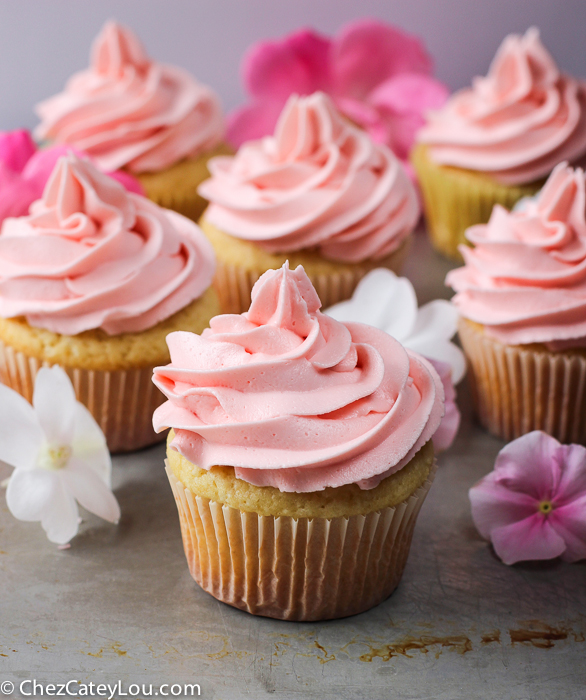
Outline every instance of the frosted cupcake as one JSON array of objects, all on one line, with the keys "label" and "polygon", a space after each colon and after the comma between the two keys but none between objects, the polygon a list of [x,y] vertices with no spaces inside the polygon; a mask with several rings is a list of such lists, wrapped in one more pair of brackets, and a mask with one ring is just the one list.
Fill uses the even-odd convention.
[{"label": "frosted cupcake", "polygon": [[472,227],[466,234],[475,248],[461,247],[466,265],[449,273],[446,282],[457,291],[453,301],[462,316],[459,331],[463,349],[468,358],[479,420],[493,433],[507,440],[534,430],[543,430],[565,443],[586,443],[586,266],[586,189],[584,171],[562,164],[555,168],[537,198],[527,201],[519,211],[509,212],[497,204],[488,224]]},{"label": "frosted cupcake", "polygon": [[122,185],[72,154],[59,160],[40,199],[31,205],[29,216],[5,219],[0,236],[0,380],[31,401],[35,376],[41,365],[61,365],[72,379],[78,399],[88,407],[102,428],[111,451],[136,449],[161,439],[152,431],[152,412],[164,398],[152,387],[151,377],[153,367],[169,360],[165,338],[168,333],[182,328],[200,332],[219,309],[217,296],[210,286],[215,266],[213,250],[195,223],[179,214],[162,209],[142,196],[128,193]]},{"label": "frosted cupcake", "polygon": [[411,155],[422,190],[428,227],[432,242],[437,249],[452,257],[458,257],[458,245],[465,242],[464,232],[471,225],[487,222],[496,203],[510,210],[520,198],[535,194],[556,165],[562,161],[580,163],[586,153],[586,82],[562,73],[540,41],[538,30],[532,28],[524,36],[510,35],[504,40],[485,78],[476,78],[472,86],[453,95],[444,108],[430,115],[428,124],[417,134],[419,144]]},{"label": "frosted cupcake", "polygon": [[254,287],[248,313],[215,317],[203,334],[173,333],[168,338],[172,364],[155,369],[154,382],[169,399],[153,415],[156,430],[172,427],[168,447],[168,473],[179,511],[183,540],[190,571],[202,588],[220,600],[251,613],[290,620],[314,620],[342,617],[366,610],[390,596],[400,579],[408,554],[415,521],[434,474],[432,438],[443,414],[443,391],[439,377],[429,363],[380,330],[358,323],[343,324],[320,313],[320,299],[301,266],[292,272],[285,264],[281,270],[266,272]]},{"label": "frosted cupcake", "polygon": [[373,142],[368,135],[343,119],[325,94],[316,93],[308,97],[291,96],[280,116],[274,136],[243,144],[235,157],[218,157],[209,162],[212,177],[200,186],[199,192],[211,202],[199,223],[214,246],[218,260],[216,284],[225,312],[241,313],[248,308],[252,286],[267,269],[278,268],[288,259],[292,267],[302,264],[325,307],[349,297],[360,279],[374,267],[384,267],[398,271],[406,254],[409,235],[418,221],[420,210],[415,189],[398,159],[384,146]]},{"label": "frosted cupcake", "polygon": [[101,169],[109,171],[125,168],[139,179],[149,198],[163,207],[173,209],[197,221],[207,203],[197,194],[197,185],[208,177],[207,162],[211,156],[230,152],[223,142],[224,123],[218,96],[209,88],[199,83],[186,71],[178,67],[160,64],[150,59],[136,36],[128,29],[110,20],[93,43],[90,68],[72,76],[61,93],[44,101],[36,107],[41,121],[34,133],[39,139],[71,146],[88,154]]}]

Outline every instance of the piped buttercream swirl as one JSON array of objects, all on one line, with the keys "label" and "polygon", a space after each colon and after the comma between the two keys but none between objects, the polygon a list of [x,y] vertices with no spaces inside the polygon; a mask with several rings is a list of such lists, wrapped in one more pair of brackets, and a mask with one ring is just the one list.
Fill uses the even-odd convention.
[{"label": "piped buttercream swirl", "polygon": [[218,98],[210,88],[199,83],[182,68],[157,63],[150,59],[135,34],[113,21],[108,21],[92,46],[90,68],[72,75],[63,92],[40,103],[36,108],[41,121],[34,134],[39,138],[72,146],[90,155],[103,170],[114,170],[124,167],[133,172],[160,171],[187,157],[196,157],[217,145],[224,135],[224,122]]},{"label": "piped buttercream swirl", "polygon": [[397,249],[417,223],[420,212],[416,191],[400,162],[385,146],[374,143],[366,133],[355,127],[339,115],[330,99],[322,92],[306,97],[291,96],[279,119],[274,136],[244,144],[234,157],[218,157],[211,160],[209,166],[212,177],[200,185],[198,192],[211,203],[204,215],[207,220],[230,235],[254,242],[271,253],[317,248],[325,258],[347,262],[382,258]]},{"label": "piped buttercream swirl", "polygon": [[537,197],[527,201],[520,210],[509,212],[496,205],[488,224],[471,227],[466,236],[476,247],[460,246],[466,265],[447,274],[447,283],[457,291],[452,300],[464,317],[484,325],[487,333],[507,344],[545,343],[552,349],[586,345],[586,185],[584,171],[561,164],[556,167]]},{"label": "piped buttercream swirl", "polygon": [[259,486],[271,485],[283,491],[309,492],[356,482],[362,489],[374,488],[383,478],[401,469],[435,433],[443,414],[443,387],[431,364],[376,328],[357,323],[343,324],[319,312],[320,300],[301,266],[292,272],[286,264],[282,269],[265,272],[253,289],[251,307],[246,314],[216,316],[201,336],[177,331],[167,337],[172,363],[155,369],[154,382],[169,399],[153,414],[155,430],[173,427],[176,433],[171,446],[199,467],[233,466],[237,477]]},{"label": "piped buttercream swirl", "polygon": [[540,41],[538,29],[532,28],[523,36],[511,35],[505,38],[492,63],[488,75],[474,80],[472,87],[456,92],[442,109],[429,115],[429,122],[418,134],[418,141],[429,145],[431,158],[438,163],[488,173],[503,184],[524,184],[546,177],[560,161],[577,162],[586,152],[586,82],[560,72],[553,59]]},{"label": "piped buttercream swirl", "polygon": [[214,251],[197,225],[177,213],[162,209],[145,198],[128,192],[117,182],[86,161],[71,154],[59,160],[44,190],[43,197],[32,204],[29,216],[5,219],[0,235],[0,316],[7,318],[24,316],[29,324],[67,335],[74,335],[89,329],[101,328],[110,334],[142,331],[177,312],[202,294],[211,283],[215,267]]}]

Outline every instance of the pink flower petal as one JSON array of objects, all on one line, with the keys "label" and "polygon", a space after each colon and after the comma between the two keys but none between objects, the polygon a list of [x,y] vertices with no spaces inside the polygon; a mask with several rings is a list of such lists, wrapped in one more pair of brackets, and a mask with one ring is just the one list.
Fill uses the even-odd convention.
[{"label": "pink flower petal", "polygon": [[510,525],[519,521],[532,517],[537,511],[538,505],[532,497],[526,494],[510,490],[495,482],[495,472],[491,472],[469,490],[469,496],[471,503],[471,510],[474,523],[480,534],[486,539],[491,539],[493,530]]},{"label": "pink flower petal", "polygon": [[418,73],[403,73],[392,77],[379,84],[375,88],[368,96],[368,102],[378,108],[402,114],[416,113],[425,117],[426,111],[438,109],[444,105],[449,95],[449,90],[444,84],[432,77]]},{"label": "pink flower petal", "polygon": [[391,25],[382,23],[372,19],[365,19],[348,24],[333,41],[332,50],[332,62],[335,84],[335,93],[364,100],[374,87],[394,75],[405,72],[431,74],[432,62],[421,40],[402,31]]},{"label": "pink flower petal", "polygon": [[119,182],[127,191],[142,196],[146,196],[145,190],[141,183],[134,176],[127,172],[119,170],[119,171],[110,172],[106,173],[112,178]]},{"label": "pink flower petal", "polygon": [[13,172],[20,173],[23,169],[28,161],[36,151],[36,146],[30,134],[27,130],[22,129],[10,132],[0,132],[0,161]]},{"label": "pink flower petal", "polygon": [[564,456],[560,453],[560,443],[552,437],[541,431],[533,431],[511,442],[502,449],[496,460],[494,474],[497,482],[508,489],[530,495],[537,501],[549,500],[553,498],[558,479],[559,459]]},{"label": "pink flower petal", "polygon": [[562,537],[566,544],[566,550],[562,556],[563,559],[570,562],[574,562],[586,558],[586,492],[581,497],[566,505],[559,508],[555,508],[548,516],[551,525],[558,535]]},{"label": "pink flower petal", "polygon": [[570,502],[578,496],[586,493],[586,447],[575,444],[560,446],[560,458],[563,465],[557,487],[556,504],[561,505]]},{"label": "pink flower petal", "polygon": [[263,100],[278,100],[282,105],[290,94],[295,93],[307,95],[319,90],[329,91],[331,84],[329,61],[331,43],[329,39],[306,28],[279,40],[260,42],[251,46],[243,58],[242,69],[242,77],[247,90],[253,97]]},{"label": "pink flower petal", "polygon": [[530,560],[543,560],[552,559],[562,555],[566,548],[565,542],[555,531],[549,522],[547,517],[540,513],[536,513],[532,516],[511,524],[493,529],[491,533],[491,540],[496,553],[504,563],[510,565],[519,561]]},{"label": "pink flower petal", "polygon": [[277,101],[266,100],[234,110],[227,117],[227,139],[236,149],[246,141],[255,140],[273,133],[279,116],[284,105]]},{"label": "pink flower petal", "polygon": [[442,382],[444,388],[445,402],[445,412],[440,424],[433,437],[433,444],[436,451],[442,451],[448,449],[453,442],[456,436],[460,425],[461,415],[456,403],[456,392],[452,380],[452,367],[447,363],[427,357],[426,358],[434,367],[438,373]]}]

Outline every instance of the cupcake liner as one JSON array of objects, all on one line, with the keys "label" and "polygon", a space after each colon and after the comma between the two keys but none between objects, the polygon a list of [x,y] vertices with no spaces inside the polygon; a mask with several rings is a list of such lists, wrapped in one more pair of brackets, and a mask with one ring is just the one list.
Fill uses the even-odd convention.
[{"label": "cupcake liner", "polygon": [[436,469],[435,463],[425,483],[400,505],[364,515],[330,518],[302,518],[262,516],[236,509],[194,494],[166,467],[167,474],[177,503],[185,552],[191,576],[203,589],[219,600],[249,613],[285,620],[310,621],[338,618],[366,611],[386,599],[398,585],[406,563],[417,516],[433,480]]},{"label": "cupcake liner", "polygon": [[[152,367],[129,370],[101,371],[75,368],[63,366],[63,368],[71,379],[77,399],[87,407],[104,433],[110,452],[120,452],[131,451],[163,441],[167,434],[156,434],[152,426],[152,413],[166,398],[152,383]],[[54,364],[27,355],[0,341],[0,380],[32,402],[35,376],[41,367]]]},{"label": "cupcake liner", "polygon": [[437,165],[430,160],[425,146],[419,145],[413,151],[411,159],[416,172],[423,197],[427,227],[432,245],[440,252],[453,259],[462,260],[458,245],[467,243],[464,233],[470,226],[488,222],[495,204],[500,204],[507,209],[511,210],[518,200],[525,196],[532,196],[542,187],[542,182],[519,186],[500,184],[486,175],[461,169]]},{"label": "cupcake liner", "polygon": [[475,407],[481,424],[493,434],[508,441],[534,430],[543,430],[563,443],[586,443],[586,356],[570,351],[551,352],[544,349],[519,346],[508,346],[493,339],[462,318],[458,329],[462,345],[469,362],[469,373]]},{"label": "cupcake liner", "polygon": [[[350,298],[359,282],[368,272],[376,268],[385,267],[399,274],[408,252],[410,240],[406,239],[394,252],[380,260],[368,261],[328,273],[314,273],[308,265],[305,270],[313,285],[322,303],[322,309]],[[261,275],[267,270],[261,266],[252,269],[225,263],[218,257],[214,285],[218,294],[223,313],[239,314],[249,310],[252,288]]]}]

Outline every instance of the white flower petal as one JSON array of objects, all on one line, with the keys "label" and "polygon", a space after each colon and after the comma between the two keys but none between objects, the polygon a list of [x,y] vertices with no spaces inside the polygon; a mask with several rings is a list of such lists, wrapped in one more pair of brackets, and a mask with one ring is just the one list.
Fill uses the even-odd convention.
[{"label": "white flower petal", "polygon": [[78,462],[82,462],[96,472],[109,487],[111,483],[111,459],[103,432],[87,408],[77,401],[75,409],[74,424],[74,433],[71,445],[72,449],[72,457]]},{"label": "white flower petal", "polygon": [[0,460],[12,466],[22,468],[33,468],[43,440],[43,434],[33,408],[30,403],[16,392],[0,383]]},{"label": "white flower petal", "polygon": [[458,384],[464,376],[466,371],[466,362],[465,357],[461,349],[454,344],[446,341],[440,341],[426,340],[422,342],[411,342],[404,344],[410,349],[428,358],[446,363],[450,365],[452,372],[452,381],[454,385]]},{"label": "white flower petal", "polygon": [[110,522],[118,522],[120,515],[120,510],[117,500],[106,484],[92,469],[81,464],[70,461],[69,465],[63,472],[63,478],[68,488],[79,503],[87,510]]},{"label": "white flower petal", "polygon": [[42,518],[41,523],[50,541],[60,545],[66,544],[77,534],[79,526],[79,514],[77,505],[74,498],[68,490],[63,477],[63,472],[60,472],[56,481],[56,487],[48,508]]},{"label": "white flower petal", "polygon": [[33,398],[33,405],[48,443],[52,445],[70,445],[73,436],[74,422],[74,416],[76,401],[74,390],[69,378],[62,368],[56,365],[50,368],[41,368],[36,376]]},{"label": "white flower petal", "polygon": [[435,340],[442,339],[449,340],[454,336],[457,330],[458,320],[459,314],[455,306],[446,300],[437,299],[426,304],[419,309],[412,333],[412,338],[421,335]]},{"label": "white flower petal", "polygon": [[7,504],[9,509],[13,516],[20,520],[27,521],[38,521],[42,519],[54,498],[59,486],[57,473],[43,469],[15,469],[9,481],[6,494]]}]

